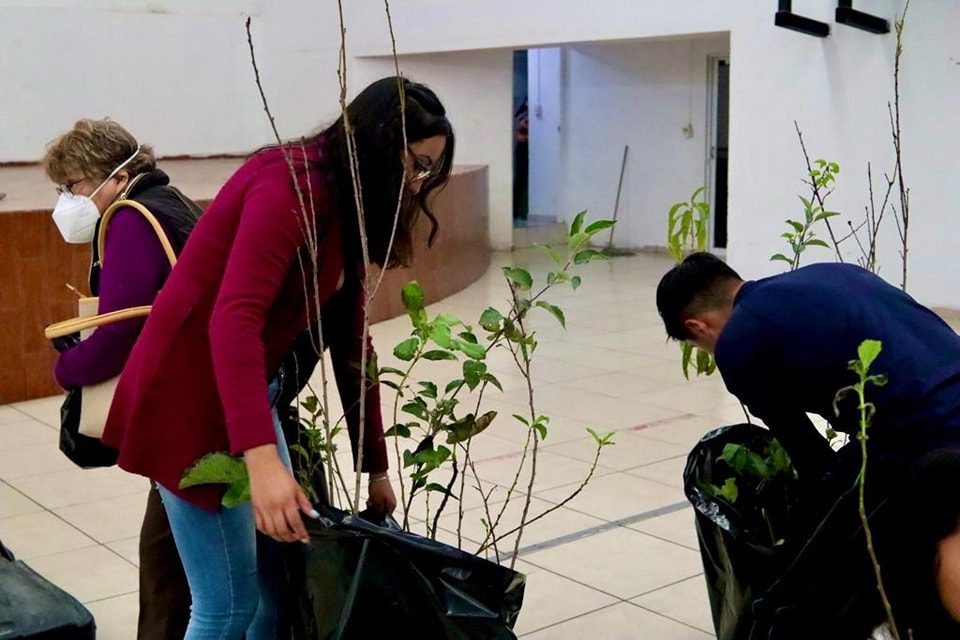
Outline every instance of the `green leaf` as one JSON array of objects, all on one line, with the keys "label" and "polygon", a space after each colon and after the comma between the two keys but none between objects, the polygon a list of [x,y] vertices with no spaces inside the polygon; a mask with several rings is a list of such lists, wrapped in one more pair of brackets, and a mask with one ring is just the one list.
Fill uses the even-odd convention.
[{"label": "green leaf", "polygon": [[715,488],[718,495],[726,499],[731,503],[735,503],[738,498],[738,489],[735,478],[727,478],[723,486],[719,488]]},{"label": "green leaf", "polygon": [[586,249],[576,253],[574,257],[574,263],[577,265],[585,264],[595,260],[604,260],[608,258],[600,251],[593,249]]},{"label": "green leaf", "polygon": [[802,202],[806,211],[808,211],[812,209],[812,201],[802,196],[798,195],[799,198]]},{"label": "green leaf", "polygon": [[476,418],[471,413],[463,419],[451,425],[447,429],[447,444],[458,444],[466,441],[480,433],[490,426],[493,420],[497,415],[497,411],[490,411]]},{"label": "green leaf", "polygon": [[388,375],[396,375],[402,377],[406,374],[402,371],[392,367],[382,367],[379,372],[379,376]]},{"label": "green leaf", "polygon": [[206,484],[231,484],[248,479],[247,470],[244,461],[240,458],[231,456],[224,452],[214,452],[202,457],[184,472],[179,485],[179,489],[186,489],[194,486]]},{"label": "green leaf", "polygon": [[571,225],[569,236],[572,238],[576,234],[580,233],[581,228],[587,212],[588,211],[584,210],[577,214],[574,219]]},{"label": "green leaf", "polygon": [[689,380],[689,368],[694,350],[694,346],[690,342],[683,341],[681,342],[682,366],[682,371],[686,379]]},{"label": "green leaf", "polygon": [[516,420],[520,422],[526,426],[529,427],[530,425],[529,421],[524,417],[518,414],[513,414],[513,416]]},{"label": "green leaf", "polygon": [[476,360],[483,360],[486,356],[486,350],[484,346],[479,344],[474,343],[461,340],[454,340],[454,347],[462,352],[470,358]]},{"label": "green leaf", "polygon": [[782,261],[787,263],[791,265],[793,264],[793,260],[785,256],[784,254],[779,253],[774,255],[769,259],[772,261]]},{"label": "green leaf", "polygon": [[791,226],[797,234],[803,233],[805,227],[802,223],[792,220],[786,220],[787,224]]},{"label": "green leaf", "polygon": [[538,422],[533,425],[533,427],[541,441],[547,439],[547,426],[542,423]]},{"label": "green leaf", "polygon": [[451,330],[449,326],[443,324],[431,323],[430,332],[430,338],[438,345],[444,349],[448,349],[452,348],[452,341]]},{"label": "green leaf", "polygon": [[424,488],[425,491],[432,492],[437,492],[449,495],[449,496],[455,500],[459,499],[452,493],[453,492],[448,491],[446,487],[438,483],[428,483]]},{"label": "green leaf", "polygon": [[393,351],[394,356],[403,361],[411,361],[415,357],[420,345],[420,340],[415,337],[411,337],[398,344]]},{"label": "green leaf", "polygon": [[696,200],[700,195],[705,193],[706,189],[706,186],[701,186],[695,190],[691,196],[690,201],[692,202]]},{"label": "green leaf", "polygon": [[488,383],[493,385],[503,393],[503,388],[500,382],[493,374],[488,373],[484,376],[484,380]]},{"label": "green leaf", "polygon": [[764,458],[744,445],[729,443],[724,448],[720,459],[724,461],[739,474],[744,475],[749,474],[760,480],[765,480],[771,477],[770,469]]},{"label": "green leaf", "polygon": [[310,395],[305,397],[301,403],[301,406],[305,409],[311,414],[317,414],[320,404],[318,398],[314,395]]},{"label": "green leaf", "polygon": [[479,344],[479,341],[475,334],[470,331],[465,331],[458,334],[460,338],[467,342],[474,344]]},{"label": "green leaf", "polygon": [[715,367],[713,359],[710,353],[698,348],[696,350],[696,366],[698,374],[703,374],[710,375]]},{"label": "green leaf", "polygon": [[408,449],[403,452],[403,464],[404,468],[416,465],[417,461],[412,452]]},{"label": "green leaf", "polygon": [[426,381],[422,381],[418,383],[422,388],[418,395],[433,399],[437,399],[438,395],[438,389],[436,384],[432,382]]},{"label": "green leaf", "polygon": [[558,307],[544,301],[537,301],[536,306],[547,310],[558,320],[564,329],[566,328],[564,311]]},{"label": "green leaf", "polygon": [[536,243],[535,246],[539,248],[547,254],[557,266],[561,266],[564,261],[563,257],[560,251],[555,246],[540,243]]},{"label": "green leaf", "polygon": [[873,363],[879,355],[882,350],[882,343],[877,340],[868,339],[863,341],[858,348],[858,355],[861,366],[862,365],[864,373],[868,372]]},{"label": "green leaf", "polygon": [[296,453],[301,459],[305,461],[309,461],[312,457],[305,447],[299,444],[293,444],[289,446],[289,453]]},{"label": "green leaf", "polygon": [[807,246],[816,246],[829,248],[829,245],[824,241],[820,239],[815,238],[807,241]]},{"label": "green leaf", "polygon": [[574,290],[578,289],[581,285],[582,281],[580,277],[581,276],[575,276],[570,279],[571,285],[573,289]]},{"label": "green leaf", "polygon": [[223,496],[221,502],[222,506],[226,508],[234,508],[251,500],[250,485],[249,481],[233,483],[227,490]]},{"label": "green leaf", "polygon": [[517,267],[504,267],[503,270],[506,279],[515,285],[517,289],[523,291],[530,290],[533,284],[533,279],[530,273],[525,269]]},{"label": "green leaf", "polygon": [[425,299],[423,291],[419,283],[414,280],[404,285],[401,291],[401,300],[414,325],[419,328],[426,322]]},{"label": "green leaf", "polygon": [[414,416],[425,421],[429,419],[427,413],[426,407],[422,403],[413,401],[415,402],[409,402],[403,405],[401,411]]},{"label": "green leaf", "polygon": [[585,232],[579,232],[571,237],[568,244],[568,249],[571,251],[576,252],[582,249],[586,245],[590,238]]},{"label": "green leaf", "polygon": [[445,326],[449,328],[462,325],[462,321],[458,318],[448,313],[441,313],[433,320],[432,324]]},{"label": "green leaf", "polygon": [[[452,352],[445,350],[431,350],[422,354],[422,357],[427,360],[434,361],[453,360],[457,360],[457,357]],[[459,344],[458,340],[455,344]]]},{"label": "green leaf", "polygon": [[481,327],[490,332],[498,332],[503,321],[503,316],[496,308],[489,307],[485,310],[484,310],[480,317],[479,323]]},{"label": "green leaf", "polygon": [[481,382],[487,371],[487,366],[485,363],[471,359],[463,362],[463,372],[464,380],[472,392]]},{"label": "green leaf", "polygon": [[466,382],[462,379],[454,379],[449,382],[446,386],[445,391],[445,395],[456,389]]},{"label": "green leaf", "polygon": [[584,230],[587,235],[592,237],[594,235],[605,229],[613,227],[616,223],[612,220],[599,220],[588,225]]},{"label": "green leaf", "polygon": [[387,437],[393,436],[407,438],[411,437],[411,432],[410,427],[406,424],[398,423],[385,431],[384,436]]}]

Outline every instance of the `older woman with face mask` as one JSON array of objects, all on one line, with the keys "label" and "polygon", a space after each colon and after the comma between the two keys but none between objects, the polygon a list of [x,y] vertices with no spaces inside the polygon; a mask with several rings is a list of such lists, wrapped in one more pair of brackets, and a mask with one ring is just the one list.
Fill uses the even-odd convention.
[{"label": "older woman with face mask", "polygon": [[[133,207],[123,207],[115,211],[106,229],[104,255],[100,257],[97,239],[102,214],[117,200],[134,200],[147,208],[157,219],[175,251],[178,255],[198,218],[200,209],[169,184],[168,176],[157,168],[152,148],[139,144],[131,134],[114,121],[83,119],[49,145],[43,161],[44,169],[60,193],[52,217],[66,243],[92,245],[92,261],[89,284],[92,294],[99,296],[98,313],[151,304],[172,269],[158,236],[145,217]],[[150,491],[140,539],[140,618],[138,638],[142,640],[183,637],[189,616],[189,591],[165,512],[155,491]],[[59,354],[54,376],[63,388],[91,386],[119,375],[143,327],[143,317],[101,326],[88,338]]]}]

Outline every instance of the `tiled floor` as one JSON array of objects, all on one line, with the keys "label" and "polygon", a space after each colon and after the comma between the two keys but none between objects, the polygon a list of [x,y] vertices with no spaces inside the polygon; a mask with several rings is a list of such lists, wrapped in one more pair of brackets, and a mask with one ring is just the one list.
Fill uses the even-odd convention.
[{"label": "tiled floor", "polygon": [[[518,567],[528,575],[527,596],[516,630],[524,638],[554,640],[585,638],[691,640],[713,637],[690,508],[684,502],[681,475],[686,453],[708,428],[744,419],[741,408],[723,389],[719,378],[685,381],[680,373],[678,348],[666,342],[652,301],[658,276],[670,265],[663,256],[640,255],[588,265],[583,274],[584,285],[575,293],[566,288],[546,297],[566,310],[567,332],[544,312],[534,321],[540,340],[533,371],[538,412],[552,417],[550,433],[542,445],[530,512],[538,513],[568,498],[589,471],[594,448],[585,428],[616,431],[614,446],[604,451],[591,483],[574,499],[528,529],[522,538]],[[84,472],[74,468],[56,451],[57,398],[0,407],[0,539],[38,571],[85,602],[98,618],[101,640],[134,638],[137,613],[137,537],[148,483],[114,468]],[[500,415],[474,446],[477,474],[486,487],[495,487],[490,509],[498,509],[514,476],[525,437],[524,428],[508,416],[525,411],[526,393],[506,354],[493,353],[489,363],[506,390],[490,394],[488,405]],[[432,307],[474,322],[488,304],[502,306],[507,293],[498,266],[515,262],[528,265],[542,283],[546,264],[538,253],[499,254],[490,273],[468,289]],[[466,498],[462,535],[467,549],[474,550],[483,537],[483,501],[475,495]],[[391,348],[409,332],[407,319],[399,318],[373,327],[383,366],[392,363]],[[525,470],[502,519],[513,523],[520,513],[529,478]],[[417,379],[450,380],[455,371],[446,363],[427,363]],[[456,540],[456,510],[440,518],[441,539]],[[392,398],[384,397],[385,423],[391,423]],[[498,546],[513,548],[513,539]]]}]

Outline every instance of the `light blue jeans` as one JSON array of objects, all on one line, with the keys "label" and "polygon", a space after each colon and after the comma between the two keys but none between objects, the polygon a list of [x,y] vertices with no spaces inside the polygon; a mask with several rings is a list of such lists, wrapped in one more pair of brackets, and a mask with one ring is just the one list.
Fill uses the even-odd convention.
[{"label": "light blue jeans", "polygon": [[[250,503],[212,513],[180,498],[157,484],[165,508],[190,588],[192,600],[190,620],[184,640],[271,640],[280,637],[280,606],[282,567],[279,544],[256,531],[253,510]],[[285,465],[291,467],[290,457],[276,411],[274,411],[274,424],[277,435],[278,450]],[[277,393],[276,384],[270,384],[271,404]]]}]

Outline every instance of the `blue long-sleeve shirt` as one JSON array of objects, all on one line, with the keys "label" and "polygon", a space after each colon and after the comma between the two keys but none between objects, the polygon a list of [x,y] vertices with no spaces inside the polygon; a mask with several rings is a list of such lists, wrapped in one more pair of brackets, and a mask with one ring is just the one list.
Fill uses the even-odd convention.
[{"label": "blue long-sleeve shirt", "polygon": [[716,362],[728,389],[775,432],[802,472],[821,473],[829,464],[831,454],[824,439],[817,434],[805,413],[820,414],[838,431],[855,434],[859,429],[859,414],[853,397],[840,404],[840,416],[835,415],[833,404],[838,391],[858,380],[847,364],[856,357],[859,344],[867,338],[882,341],[882,351],[870,371],[888,377],[886,386],[868,386],[867,399],[877,407],[869,432],[871,445],[908,457],[941,446],[960,446],[960,338],[941,318],[905,293],[860,267],[842,264],[815,264],[781,275],[745,283],[736,296],[733,313],[717,341]]}]

